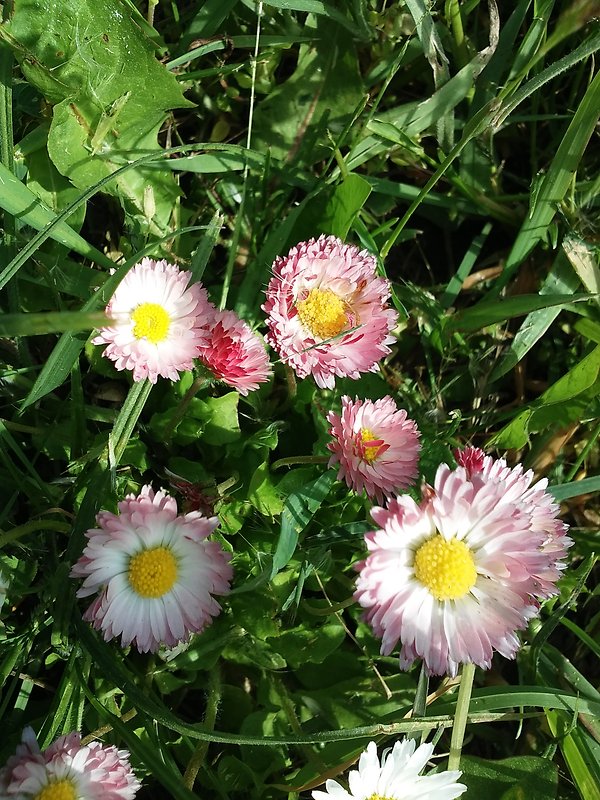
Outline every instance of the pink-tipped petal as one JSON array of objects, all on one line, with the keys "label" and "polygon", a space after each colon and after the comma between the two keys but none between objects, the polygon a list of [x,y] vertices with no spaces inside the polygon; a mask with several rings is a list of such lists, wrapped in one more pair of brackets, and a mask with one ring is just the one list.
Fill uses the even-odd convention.
[{"label": "pink-tipped petal", "polygon": [[266,292],[266,300],[262,308],[266,312],[269,331],[267,339],[285,363],[289,364],[301,378],[312,375],[320,388],[333,388],[336,376],[358,379],[362,373],[376,370],[378,361],[390,352],[389,345],[395,340],[389,335],[397,320],[397,312],[389,307],[390,287],[388,281],[376,275],[376,260],[372,255],[334,237],[324,236],[297,244],[285,257],[278,257],[272,266],[273,274]]}]

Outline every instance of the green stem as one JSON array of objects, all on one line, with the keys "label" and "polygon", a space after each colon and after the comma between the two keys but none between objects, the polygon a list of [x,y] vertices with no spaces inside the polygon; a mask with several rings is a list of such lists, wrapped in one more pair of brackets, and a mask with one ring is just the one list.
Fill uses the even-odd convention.
[{"label": "green stem", "polygon": [[158,4],[158,0],[149,0],[148,6],[147,17],[148,24],[152,26],[154,25],[154,19],[155,9]]},{"label": "green stem", "polygon": [[466,44],[459,3],[458,0],[446,0],[445,13],[446,19],[451,28],[454,39],[454,46],[455,56],[460,69],[468,62],[468,54],[466,48]]},{"label": "green stem", "polygon": [[136,424],[154,385],[146,378],[145,380],[134,383],[130,389],[109,436],[108,446],[110,467],[114,473],[123,455]]},{"label": "green stem", "polygon": [[[422,718],[426,716],[426,708],[429,680],[424,663],[421,667],[418,683],[413,704],[413,717],[418,718]],[[416,730],[412,733],[406,738],[423,738],[426,734],[426,732]]]},{"label": "green stem", "polygon": [[[280,705],[294,733],[300,737],[303,733],[300,722],[297,716],[295,707],[283,682],[278,675],[271,675],[271,681],[272,685],[279,698]],[[308,762],[321,773],[325,771],[325,766],[310,745],[304,744],[299,744],[298,749],[302,752],[304,759]]]},{"label": "green stem", "polygon": [[598,424],[592,433],[587,443],[571,469],[568,474],[564,482],[567,483],[572,481],[592,448],[594,447],[596,440],[600,434],[600,424]]},{"label": "green stem", "polygon": [[[208,693],[206,709],[204,719],[204,728],[208,731],[213,731],[221,698],[221,677],[218,663],[209,671]],[[205,759],[209,744],[207,740],[199,742],[188,764],[183,777],[183,783],[188,789],[192,790],[198,773]]]},{"label": "green stem", "polygon": [[210,384],[212,380],[203,374],[195,379],[176,408],[164,432],[164,441],[168,444],[171,437],[177,427],[184,417],[187,410],[191,402],[200,389]]},{"label": "green stem", "polygon": [[289,401],[293,400],[296,396],[297,392],[297,384],[295,374],[291,367],[286,364],[285,367],[285,371],[286,381],[288,389]]},{"label": "green stem", "polygon": [[[13,115],[12,111],[13,101],[12,84],[14,59],[12,50],[4,42],[0,46],[0,162],[14,175],[14,146]],[[5,212],[4,221],[4,248],[5,263],[12,261],[16,254],[16,243],[17,223],[15,217]],[[17,312],[20,306],[18,285],[16,281],[10,283],[8,287],[8,299],[10,311]],[[18,335],[15,340],[19,355],[24,363],[31,363],[26,344],[23,338]],[[2,15],[2,21],[8,20],[12,11],[12,0],[4,3]]]},{"label": "green stem", "polygon": [[60,533],[70,533],[72,525],[56,520],[34,520],[14,528],[7,532],[0,531],[0,547],[2,547],[10,542],[15,541],[28,534],[37,531],[56,531]]},{"label": "green stem", "polygon": [[[97,740],[114,730],[113,726],[109,724],[100,727],[93,731],[93,732],[82,738],[81,743],[82,746],[86,746],[92,742]],[[124,723],[129,721],[137,715],[137,709],[133,708],[123,714],[119,717],[120,721]]]},{"label": "green stem", "polygon": [[452,733],[448,763],[448,770],[456,770],[459,768],[461,752],[464,738],[475,671],[475,664],[468,663],[463,665],[460,685],[459,689]]},{"label": "green stem", "polygon": [[306,456],[293,456],[280,459],[273,463],[271,470],[277,470],[284,466],[290,466],[298,464],[326,464],[329,460],[329,456],[308,455]]}]

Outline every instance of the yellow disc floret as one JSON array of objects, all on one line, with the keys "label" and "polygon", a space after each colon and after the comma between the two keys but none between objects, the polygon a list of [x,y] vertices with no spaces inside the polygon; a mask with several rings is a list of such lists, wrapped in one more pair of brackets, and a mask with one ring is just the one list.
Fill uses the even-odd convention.
[{"label": "yellow disc floret", "polygon": [[164,547],[156,548],[142,551],[131,558],[129,565],[128,577],[130,585],[139,596],[146,598],[158,598],[169,592],[176,581],[178,572],[176,559],[170,550]]},{"label": "yellow disc floret", "polygon": [[394,798],[391,798],[387,796],[383,796],[377,793],[371,795],[365,800],[394,800]]},{"label": "yellow disc floret", "polygon": [[77,794],[72,781],[68,779],[50,782],[34,797],[34,800],[76,800]]},{"label": "yellow disc floret", "polygon": [[331,338],[342,332],[347,325],[348,320],[345,311],[346,306],[343,300],[331,290],[314,288],[310,290],[306,298],[295,305],[302,324],[315,336],[325,339]]},{"label": "yellow disc floret", "polygon": [[415,576],[430,592],[438,600],[455,600],[464,596],[476,582],[477,575],[473,555],[465,543],[455,538],[448,540],[438,534],[420,546],[415,555],[414,566]]},{"label": "yellow disc floret", "polygon": [[133,322],[133,335],[138,339],[144,338],[155,344],[164,340],[167,336],[170,324],[170,318],[168,313],[161,305],[154,303],[143,303],[136,308],[132,313],[131,317]]},{"label": "yellow disc floret", "polygon": [[[364,451],[362,458],[370,464],[376,459],[381,448],[381,445],[370,446],[364,447]],[[365,428],[360,431],[361,439],[363,443],[380,439],[369,429]]]}]

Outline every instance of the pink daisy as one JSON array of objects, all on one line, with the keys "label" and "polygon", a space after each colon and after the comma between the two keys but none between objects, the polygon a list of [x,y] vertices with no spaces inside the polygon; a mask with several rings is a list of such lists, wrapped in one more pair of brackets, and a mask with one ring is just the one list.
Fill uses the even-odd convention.
[{"label": "pink daisy", "polygon": [[330,235],[297,244],[285,257],[278,257],[273,264],[273,275],[266,292],[266,302],[262,307],[268,316],[267,322],[270,332],[266,338],[284,362],[289,364],[302,379],[311,373],[319,387],[334,388],[335,376],[358,379],[363,372],[376,371],[378,361],[390,351],[388,346],[395,340],[389,335],[397,320],[397,312],[386,305],[391,292],[388,281],[376,276],[376,259],[371,255]]},{"label": "pink daisy", "polygon": [[130,767],[128,751],[94,742],[82,747],[80,734],[75,732],[61,737],[45,750],[41,752],[32,728],[26,728],[16,753],[0,772],[0,798],[24,800],[132,800],[141,786]]},{"label": "pink daisy", "polygon": [[150,486],[143,486],[139,496],[129,495],[118,505],[119,515],[102,510],[97,516],[98,529],[87,530],[88,543],[83,554],[71,571],[71,577],[85,579],[76,596],[83,597],[99,593],[83,617],[98,630],[102,630],[105,640],[120,636],[123,648],[133,642],[140,652],[155,651],[163,644],[170,647],[189,638],[190,633],[202,631],[221,610],[213,595],[224,595],[229,592],[232,575],[230,556],[218,542],[206,540],[219,523],[216,517],[205,517],[197,511],[178,516],[176,500],[162,491],[154,492]]},{"label": "pink daisy", "polygon": [[134,266],[119,285],[106,308],[107,315],[112,318],[110,325],[103,327],[93,340],[94,344],[107,344],[103,354],[114,362],[117,370],[132,370],[134,382],[147,378],[155,384],[159,375],[174,381],[179,380],[179,371],[192,370],[194,357],[208,335],[204,327],[214,314],[214,309],[207,299],[206,290],[198,283],[187,286],[192,274],[166,262],[145,258]]},{"label": "pink daisy", "polygon": [[407,418],[407,411],[398,408],[393,399],[388,396],[374,402],[368,400],[364,401],[344,396],[342,400],[342,412],[340,416],[331,410],[326,417],[331,426],[329,433],[335,438],[327,446],[332,453],[328,467],[340,464],[338,479],[344,479],[349,487],[357,492],[365,490],[370,497],[376,497],[380,502],[412,484],[416,478],[420,446],[419,439],[420,434],[414,421]]},{"label": "pink daisy", "polygon": [[268,381],[271,374],[271,369],[268,355],[259,336],[252,331],[246,322],[240,319],[234,311],[216,311],[208,332],[208,336],[199,349],[199,358],[217,379],[231,386],[245,396],[251,391],[256,390],[259,384]]},{"label": "pink daisy", "polygon": [[375,742],[371,742],[360,756],[357,769],[349,771],[348,778],[349,790],[344,789],[336,780],[326,780],[326,791],[312,791],[313,800],[382,800],[398,798],[410,800],[452,800],[463,794],[467,789],[465,785],[457,782],[461,775],[461,771],[443,771],[427,775],[420,775],[432,756],[434,747],[429,742],[418,745],[414,739],[403,739],[395,743],[393,747],[385,749],[379,759]]},{"label": "pink daisy", "polygon": [[365,618],[382,641],[381,654],[389,655],[400,641],[400,665],[404,670],[420,657],[429,673],[456,675],[460,663],[472,663],[489,669],[494,649],[507,658],[514,658],[520,644],[515,632],[525,628],[529,620],[539,614],[539,601],[557,594],[556,582],[565,566],[564,560],[571,541],[566,535],[567,526],[556,518],[559,510],[546,491],[546,480],[530,486],[534,475],[518,466],[511,470],[503,459],[496,461],[471,447],[458,456],[459,465],[455,470],[442,463],[437,472],[434,487],[427,487],[420,505],[407,495],[391,500],[388,508],[374,508],[370,514],[380,528],[365,535],[369,556],[356,566],[359,572],[355,598],[366,610]]}]

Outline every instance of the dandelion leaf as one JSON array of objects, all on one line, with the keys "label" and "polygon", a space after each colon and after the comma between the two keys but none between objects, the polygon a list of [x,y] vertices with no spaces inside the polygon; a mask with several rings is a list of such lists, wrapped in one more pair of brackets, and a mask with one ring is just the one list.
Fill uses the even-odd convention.
[{"label": "dandelion leaf", "polygon": [[[15,0],[12,16],[0,29],[1,37],[11,45],[27,80],[34,84],[53,107],[47,148],[51,159],[61,175],[67,176],[78,189],[85,189],[109,175],[126,162],[160,150],[156,135],[170,109],[190,106],[176,80],[155,57],[155,46],[143,33],[142,20],[125,0]],[[167,232],[173,205],[180,193],[170,172],[156,172],[139,165],[107,185],[104,190],[120,198],[131,224],[142,226],[158,236]]]}]

